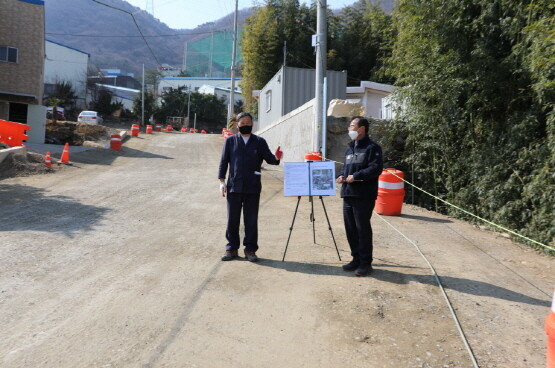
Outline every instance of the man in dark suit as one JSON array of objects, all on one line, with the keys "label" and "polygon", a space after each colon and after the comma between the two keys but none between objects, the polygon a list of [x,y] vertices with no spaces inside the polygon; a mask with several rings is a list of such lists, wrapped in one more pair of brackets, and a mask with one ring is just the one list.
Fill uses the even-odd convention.
[{"label": "man in dark suit", "polygon": [[[252,262],[257,262],[258,238],[257,222],[261,187],[261,167],[263,160],[272,165],[279,165],[282,154],[279,147],[273,155],[264,138],[252,134],[252,117],[249,113],[243,112],[236,117],[239,133],[226,139],[223,149],[220,163],[218,177],[220,181],[220,190],[223,197],[227,196],[227,221],[226,238],[228,242],[226,246],[226,251],[221,260],[228,261],[237,258],[240,245],[239,231],[241,211],[244,211],[244,220],[245,236],[243,242],[245,249],[245,258]],[[226,184],[225,179],[229,166],[229,176]]]}]

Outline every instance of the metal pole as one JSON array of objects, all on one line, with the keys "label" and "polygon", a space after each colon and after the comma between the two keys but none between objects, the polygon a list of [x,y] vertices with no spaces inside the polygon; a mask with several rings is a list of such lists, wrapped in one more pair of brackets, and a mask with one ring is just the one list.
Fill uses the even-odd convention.
[{"label": "metal pole", "polygon": [[183,71],[186,71],[187,67],[187,56],[188,46],[188,42],[185,42],[184,52],[183,65]]},{"label": "metal pole", "polygon": [[210,50],[209,67],[209,78],[212,78],[212,73],[213,55],[213,45],[214,35],[214,31],[212,31],[211,34]]},{"label": "metal pole", "polygon": [[287,41],[284,41],[283,52],[283,66],[286,66],[287,48]]},{"label": "metal pole", "polygon": [[142,66],[142,108],[141,121],[141,125],[144,125],[145,101],[145,74],[144,63]]},{"label": "metal pole", "polygon": [[315,89],[315,119],[313,139],[313,148],[314,152],[321,152],[321,135],[323,104],[324,78],[327,69],[326,60],[327,47],[326,43],[327,35],[327,16],[326,12],[327,8],[327,0],[318,0],[317,17],[316,54]]},{"label": "metal pole", "polygon": [[189,85],[188,97],[187,112],[187,122],[189,128],[190,126],[190,105],[191,89],[191,85]]},{"label": "metal pole", "polygon": [[236,59],[237,37],[237,28],[238,6],[238,0],[235,1],[234,24],[234,32],[232,54],[232,61],[230,77],[231,77],[231,86],[229,103],[228,110],[226,126],[227,128],[227,124],[233,115],[234,111],[235,99],[235,77]]},{"label": "metal pole", "polygon": [[195,112],[194,114],[194,128],[196,131],[196,118],[197,114]]},{"label": "metal pole", "polygon": [[324,77],[323,90],[323,101],[322,122],[323,120],[322,129],[322,160],[326,161],[327,153],[327,113],[326,109],[327,105],[327,77]]}]

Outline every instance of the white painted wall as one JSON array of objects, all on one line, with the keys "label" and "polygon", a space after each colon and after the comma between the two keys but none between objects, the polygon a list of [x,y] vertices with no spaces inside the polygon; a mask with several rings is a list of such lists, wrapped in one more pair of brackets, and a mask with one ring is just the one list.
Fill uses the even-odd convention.
[{"label": "white painted wall", "polygon": [[[230,89],[222,89],[221,87],[217,87],[210,85],[204,85],[199,88],[198,92],[202,94],[207,94],[214,95],[219,98],[223,98],[225,104],[229,104]],[[242,95],[243,94],[236,92],[234,95],[235,104],[236,103],[243,100]]]},{"label": "white painted wall", "polygon": [[386,112],[381,109],[385,105],[383,100],[393,92],[394,86],[372,82],[366,81],[362,81],[360,87],[347,87],[347,99],[352,100],[359,100],[361,104],[365,109],[365,116],[380,119],[385,118]]},{"label": "white painted wall", "polygon": [[287,114],[274,123],[254,133],[266,139],[271,150],[273,153],[279,145],[284,153],[283,162],[303,162],[305,153],[313,151],[312,146],[314,114],[314,99]]},{"label": "white painted wall", "polygon": [[26,142],[33,143],[38,143],[43,144],[45,137],[46,113],[46,107],[41,105],[28,105],[27,123],[32,128],[27,133],[29,138]]},{"label": "white painted wall", "polygon": [[58,82],[70,82],[78,98],[76,102],[77,106],[81,108],[85,107],[87,73],[89,57],[89,54],[46,40],[45,45],[44,83],[49,84],[54,84]]}]

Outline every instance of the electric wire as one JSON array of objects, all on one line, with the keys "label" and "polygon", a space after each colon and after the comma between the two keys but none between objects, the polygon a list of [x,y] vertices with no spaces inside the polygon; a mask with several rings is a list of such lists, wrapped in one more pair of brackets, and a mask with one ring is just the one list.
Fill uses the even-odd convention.
[{"label": "electric wire", "polygon": [[431,270],[434,277],[445,300],[454,320],[457,327],[458,331],[469,354],[471,360],[475,368],[479,368],[479,366],[473,351],[463,330],[459,320],[448,296],[435,269],[421,250],[416,243],[415,243],[390,223],[377,213],[377,216],[392,228],[414,246],[418,252],[428,265]]},{"label": "electric wire", "polygon": [[129,15],[130,15],[138,30],[142,38],[153,57],[156,61],[161,68],[163,66],[162,65],[148,43],[143,33],[138,24],[134,15],[130,12],[120,8],[107,4],[101,2],[97,0],[91,0],[94,2],[107,7],[110,8],[123,12]]}]

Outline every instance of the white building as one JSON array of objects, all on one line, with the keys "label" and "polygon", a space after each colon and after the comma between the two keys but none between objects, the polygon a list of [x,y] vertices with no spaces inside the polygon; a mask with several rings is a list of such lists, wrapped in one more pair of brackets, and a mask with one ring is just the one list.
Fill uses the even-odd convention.
[{"label": "white building", "polygon": [[[158,95],[161,96],[163,92],[164,92],[184,86],[187,91],[190,87],[192,91],[198,92],[203,85],[209,85],[218,88],[231,89],[231,78],[222,78],[188,77],[168,77],[164,78],[161,78],[158,85]],[[236,93],[241,93],[241,92],[238,86],[240,82],[240,78],[236,78],[235,83]]]},{"label": "white building", "polygon": [[133,104],[136,99],[141,97],[141,90],[134,89],[103,84],[97,84],[96,85],[98,89],[106,89],[112,93],[112,103],[122,103],[124,109],[131,110],[133,109]]},{"label": "white building", "polygon": [[76,103],[76,107],[85,109],[87,73],[90,55],[86,52],[51,41],[45,40],[45,47],[44,79],[45,91],[45,97],[52,93],[55,85],[62,82],[70,83],[77,97]]},{"label": "white building", "polygon": [[361,81],[360,86],[354,87],[347,87],[347,99],[353,101],[360,102],[365,109],[365,116],[381,119],[393,118],[389,100],[387,97],[393,92],[395,87],[391,85],[384,84],[367,81]]},{"label": "white building", "polygon": [[[231,88],[216,87],[211,85],[202,85],[197,91],[202,94],[207,94],[214,95],[219,98],[223,98],[225,104],[229,104],[229,97],[231,92]],[[234,96],[235,104],[239,101],[243,101],[242,94],[239,90],[236,90]]]}]

